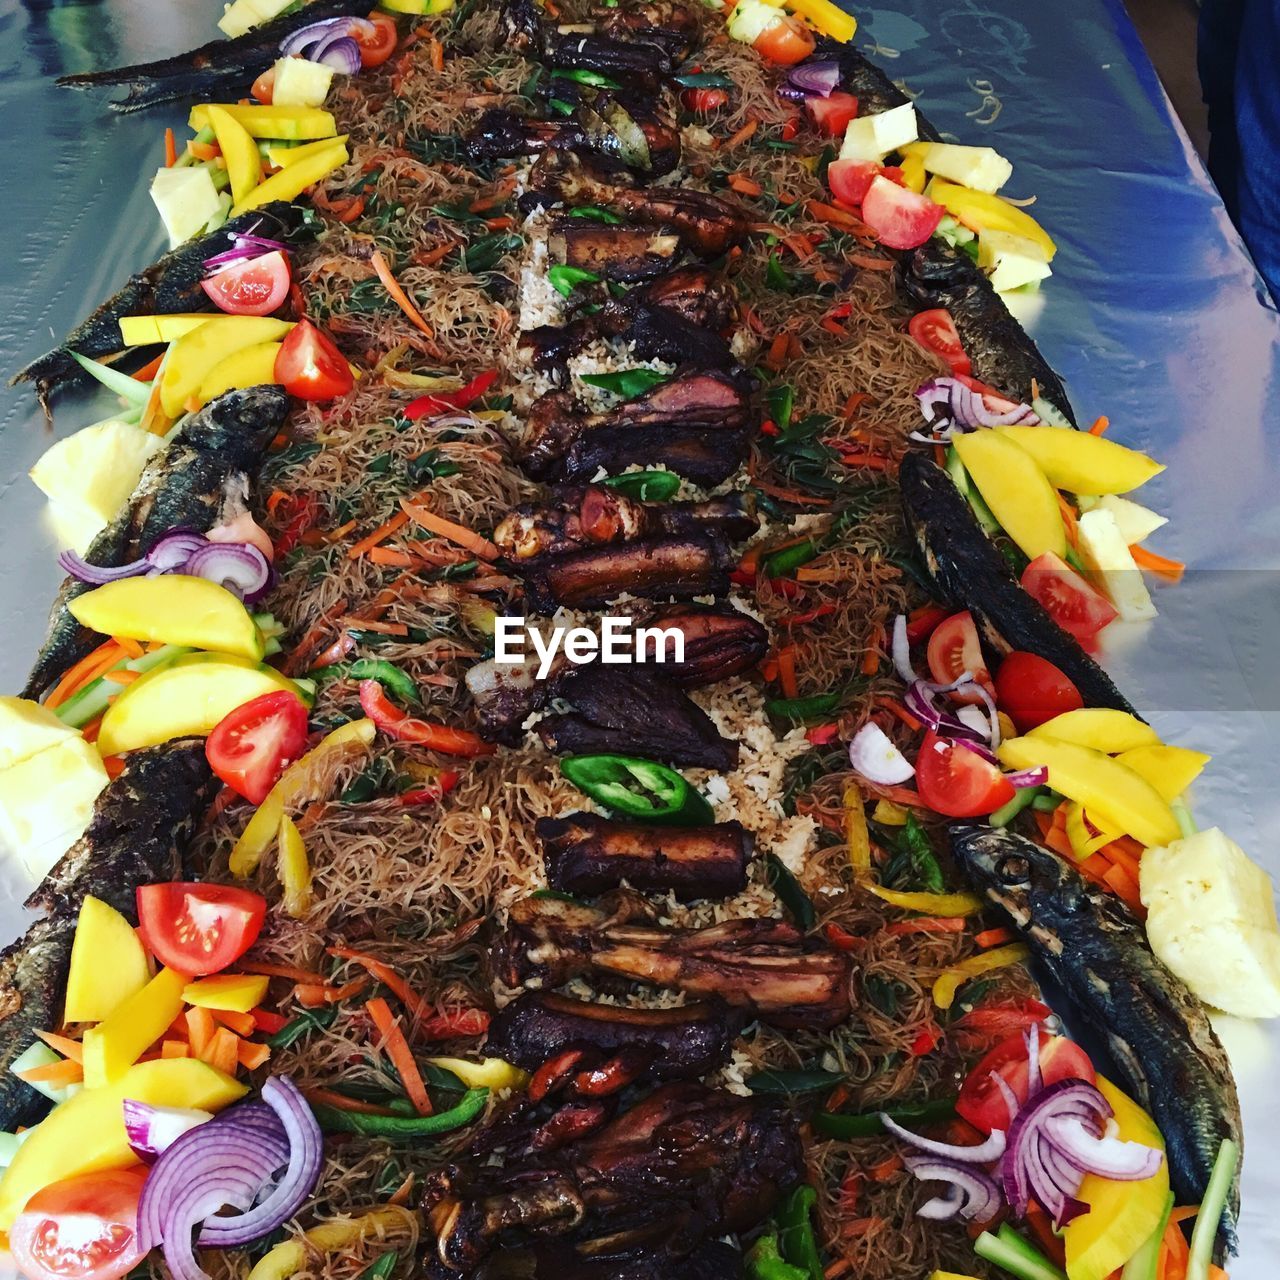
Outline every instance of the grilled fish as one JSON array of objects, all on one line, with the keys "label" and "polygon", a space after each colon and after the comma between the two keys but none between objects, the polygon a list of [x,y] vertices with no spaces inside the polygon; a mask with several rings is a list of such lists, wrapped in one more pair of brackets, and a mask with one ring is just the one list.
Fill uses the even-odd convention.
[{"label": "grilled fish", "polygon": [[989,540],[949,475],[922,453],[911,453],[904,458],[899,474],[906,521],[941,600],[969,610],[989,646],[1002,656],[1012,650],[1029,650],[1054,663],[1073,681],[1088,706],[1110,707],[1138,714],[1097,662],[1021,587],[998,548]]},{"label": "grilled fish", "polygon": [[194,50],[162,60],[119,68],[64,76],[57,80],[58,85],[75,89],[122,86],[128,90],[125,97],[109,104],[117,112],[139,111],[167,103],[197,99],[205,101],[234,101],[277,59],[281,42],[295,31],[314,22],[341,16],[368,16],[368,0],[314,0],[297,11],[273,19],[240,37],[214,40]]},{"label": "grilled fish", "polygon": [[[1155,1119],[1166,1142],[1171,1178],[1180,1203],[1200,1203],[1223,1138],[1241,1142],[1241,1119],[1230,1064],[1199,999],[1154,956],[1141,925],[1117,898],[1093,887],[1054,853],[1006,830],[961,825],[951,828],[954,850],[972,880],[1007,913],[1083,1016],[1106,1036],[1121,1080]],[[1238,1192],[1223,1216],[1222,1231],[1229,1248],[1234,1248]]]},{"label": "grilled fish", "polygon": [[12,1131],[16,1125],[34,1123],[48,1106],[47,1100],[7,1070],[15,1058],[32,1044],[37,1030],[49,1030],[62,1024],[62,1007],[78,910],[86,894],[95,896],[135,920],[134,892],[139,885],[183,877],[185,841],[211,801],[216,787],[201,740],[182,740],[128,754],[121,772],[99,795],[89,828],[28,900],[28,906],[50,911],[0,954],[0,1129]]},{"label": "grilled fish", "polygon": [[123,316],[212,311],[211,301],[200,286],[205,260],[229,248],[235,235],[251,233],[296,246],[316,237],[323,224],[302,206],[276,201],[232,219],[217,231],[194,239],[163,255],[157,262],[130,277],[123,287],[66,336],[58,347],[29,364],[11,378],[11,384],[33,382],[43,405],[53,390],[88,377],[68,353],[73,350],[92,359],[113,356],[126,348],[119,322]]},{"label": "grilled fish", "polygon": [[[84,557],[92,564],[108,567],[121,565],[145,555],[167,534],[178,529],[204,532],[248,509],[251,481],[268,445],[282,426],[288,410],[288,396],[280,386],[266,385],[229,392],[208,404],[181,425],[166,447],[151,458],[127,507],[95,539]],[[69,614],[68,603],[91,588],[75,578],[66,578],[53,607],[49,631],[22,695],[36,698],[49,684],[93,648],[97,637]]]}]

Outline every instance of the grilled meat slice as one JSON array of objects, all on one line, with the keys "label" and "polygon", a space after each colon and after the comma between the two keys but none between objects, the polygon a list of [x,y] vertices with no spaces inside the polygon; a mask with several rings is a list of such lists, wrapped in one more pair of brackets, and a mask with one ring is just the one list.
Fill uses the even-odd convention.
[{"label": "grilled meat slice", "polygon": [[[1105,1036],[1123,1084],[1153,1116],[1165,1140],[1172,1183],[1181,1203],[1200,1203],[1222,1139],[1241,1140],[1241,1119],[1231,1067],[1200,1000],[1153,955],[1142,925],[1118,898],[1089,884],[1073,867],[1051,852],[1007,830],[962,825],[952,828],[953,848],[972,881],[1007,914],[1089,1024]],[[1233,1250],[1238,1194],[1224,1213],[1221,1232]]]},{"label": "grilled meat slice", "polygon": [[923,308],[946,308],[955,322],[965,352],[973,363],[973,375],[1028,405],[1038,391],[1074,423],[1075,418],[1063,383],[991,286],[986,274],[962,251],[935,239],[899,258],[898,274],[904,289]]},{"label": "grilled meat slice", "polygon": [[645,1058],[645,1078],[663,1080],[699,1078],[728,1061],[730,1046],[742,1019],[720,1004],[692,1004],[670,1009],[637,1009],[578,1000],[548,992],[528,992],[519,996],[493,1017],[484,1050],[533,1072],[558,1054],[577,1049],[604,1058],[624,1052],[638,1052]]},{"label": "grilled meat slice", "polygon": [[535,829],[541,844],[548,882],[552,888],[578,896],[596,896],[622,887],[624,881],[641,892],[672,893],[680,900],[730,897],[746,889],[748,863],[752,852],[752,837],[738,821],[691,828],[659,827],[614,822],[592,813],[574,812],[562,818],[540,818]]},{"label": "grilled meat slice", "polygon": [[738,762],[739,744],[719,734],[710,718],[688,696],[658,675],[652,667],[591,664],[568,669],[557,684],[557,697],[567,702],[573,710],[544,717],[535,728],[547,749],[560,754],[614,753],[638,755],[679,766],[730,771]]},{"label": "grilled meat slice", "polygon": [[298,11],[282,15],[236,38],[214,40],[190,52],[157,61],[110,70],[82,73],[58,78],[58,85],[76,89],[122,86],[129,90],[124,98],[110,104],[114,111],[132,112],[168,103],[192,100],[220,102],[234,101],[246,92],[256,77],[278,57],[281,41],[301,27],[332,17],[367,16],[368,6],[360,0],[313,0]]},{"label": "grilled meat slice", "polygon": [[525,898],[512,906],[507,930],[495,946],[492,959],[497,976],[509,987],[517,987],[532,979],[554,987],[582,975],[598,981],[613,978],[675,988],[696,999],[719,999],[780,1028],[828,1029],[850,1017],[852,965],[849,957],[806,940],[792,925],[774,919],[737,919],[700,930],[668,929],[646,924],[632,924],[602,909],[545,898]]},{"label": "grilled meat slice", "polygon": [[1105,672],[1017,581],[1003,556],[988,538],[948,474],[920,452],[906,455],[898,472],[907,523],[940,599],[971,612],[986,643],[1001,656],[1013,650],[1029,650],[1054,663],[1073,681],[1088,706],[1110,707],[1138,714]]},{"label": "grilled meat slice", "polygon": [[549,239],[549,250],[567,265],[590,271],[604,279],[627,284],[650,280],[672,268],[681,249],[680,235],[660,228],[606,225],[583,218],[567,217],[558,221]]},{"label": "grilled meat slice", "polygon": [[134,920],[136,886],[183,877],[185,840],[210,803],[216,788],[201,740],[186,740],[127,754],[122,771],[99,795],[89,828],[26,904],[53,913],[34,922],[22,937],[0,953],[0,1126],[8,1131],[38,1119],[49,1107],[48,1100],[8,1071],[12,1061],[32,1044],[37,1030],[48,1030],[62,1025],[62,1005],[78,911],[86,894],[93,894]]},{"label": "grilled meat slice", "polygon": [[596,476],[602,468],[608,474],[618,474],[636,462],[667,469],[704,488],[714,488],[732,476],[745,462],[749,448],[748,432],[738,429],[654,426],[650,427],[599,427],[574,438],[564,455],[553,464],[553,475],[565,480],[580,480]]},{"label": "grilled meat slice", "polygon": [[[251,483],[267,447],[283,425],[288,410],[289,398],[281,386],[266,385],[225,393],[186,420],[163,450],[152,456],[126,509],[95,538],[84,557],[92,564],[107,567],[120,566],[147,554],[165,535],[178,528],[203,532],[247,510]],[[35,698],[100,641],[94,633],[80,625],[68,610],[69,602],[92,587],[71,577],[67,578],[53,605],[49,630],[22,696]]]},{"label": "grilled meat slice", "polygon": [[708,1241],[686,1256],[676,1256],[660,1241],[652,1246],[633,1249],[624,1257],[619,1257],[612,1236],[600,1240],[588,1240],[579,1245],[568,1245],[553,1241],[525,1250],[500,1250],[476,1271],[476,1280],[741,1280],[743,1273],[743,1256],[736,1248],[722,1241]]},{"label": "grilled meat slice", "polygon": [[228,248],[235,234],[253,233],[297,246],[314,238],[322,224],[300,205],[274,202],[229,220],[220,230],[194,239],[163,255],[157,262],[130,277],[123,287],[66,336],[61,345],[29,364],[14,376],[10,383],[33,382],[43,404],[54,389],[89,377],[67,352],[72,351],[96,359],[115,355],[126,348],[119,322],[123,316],[212,311],[213,305],[199,283],[205,272],[204,261]]}]

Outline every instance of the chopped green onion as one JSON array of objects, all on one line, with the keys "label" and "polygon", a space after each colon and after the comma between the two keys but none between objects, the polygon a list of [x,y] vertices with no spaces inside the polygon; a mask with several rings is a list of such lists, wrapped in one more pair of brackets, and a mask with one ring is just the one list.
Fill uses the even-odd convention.
[{"label": "chopped green onion", "polygon": [[1209,1280],[1209,1269],[1222,1218],[1235,1180],[1239,1163],[1240,1151],[1237,1143],[1228,1137],[1221,1143],[1195,1223],[1191,1238],[1186,1280]]},{"label": "chopped green onion", "polygon": [[765,860],[766,881],[785,908],[794,918],[798,926],[807,933],[816,923],[816,914],[812,901],[797,879],[775,854],[768,853]]},{"label": "chopped green onion", "polygon": [[72,350],[68,352],[84,371],[103,385],[134,405],[145,405],[151,394],[152,384],[135,378],[99,361],[92,360]]},{"label": "chopped green onion", "polygon": [[1003,1268],[1019,1280],[1067,1280],[1065,1273],[1005,1225],[1001,1225],[998,1236],[985,1231],[974,1241],[974,1248],[978,1256]]},{"label": "chopped green onion", "polygon": [[622,87],[619,82],[593,70],[582,68],[556,69],[551,72],[551,79],[564,79],[588,86],[616,90]]},{"label": "chopped green onion", "polygon": [[569,297],[577,286],[582,284],[599,283],[600,276],[584,269],[562,264],[557,264],[549,269],[547,276],[549,283],[564,297]]}]

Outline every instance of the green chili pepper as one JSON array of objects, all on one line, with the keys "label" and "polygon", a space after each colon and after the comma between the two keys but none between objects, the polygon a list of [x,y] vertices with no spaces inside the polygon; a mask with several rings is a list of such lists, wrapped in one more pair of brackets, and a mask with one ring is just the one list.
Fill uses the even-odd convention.
[{"label": "green chili pepper", "polygon": [[564,297],[569,297],[579,284],[599,283],[600,276],[588,270],[558,263],[547,271],[547,277],[550,284]]},{"label": "green chili pepper", "polygon": [[611,373],[583,375],[581,379],[586,384],[629,400],[634,398],[669,380],[669,375],[645,368],[634,368]]},{"label": "green chili pepper", "polygon": [[791,425],[795,399],[794,388],[786,383],[771,387],[765,398],[769,416],[781,433],[785,433]]},{"label": "green chili pepper", "polygon": [[844,696],[835,692],[792,699],[766,699],[765,710],[771,717],[796,722],[828,717],[838,709]]},{"label": "green chili pepper", "polygon": [[293,1018],[279,1031],[269,1037],[266,1042],[273,1049],[287,1048],[312,1031],[324,1029],[330,1026],[337,1017],[338,1009],[337,1005],[330,1005],[319,1009],[306,1011]]},{"label": "green chili pepper", "polygon": [[809,1280],[807,1271],[785,1261],[781,1255],[776,1233],[759,1237],[745,1256],[746,1277],[750,1280]]},{"label": "green chili pepper", "polygon": [[[811,1118],[814,1129],[823,1136],[844,1140],[878,1136],[884,1132],[880,1112],[849,1114],[818,1112]],[[949,1119],[955,1115],[955,1098],[915,1104],[906,1104],[889,1109],[884,1113],[904,1126],[926,1125]]]},{"label": "green chili pepper", "polygon": [[927,833],[913,812],[909,812],[901,836],[901,844],[909,859],[913,869],[925,889],[931,892],[940,893],[946,889],[944,876]]},{"label": "green chili pepper", "polygon": [[339,679],[348,679],[358,681],[373,679],[383,686],[386,691],[402,702],[416,706],[422,703],[416,684],[405,672],[388,660],[363,658],[347,662],[337,663],[314,670],[308,674],[322,684]]},{"label": "green chili pepper", "polygon": [[660,763],[646,759],[607,754],[567,756],[560,761],[561,773],[593,800],[622,816],[662,825],[708,825],[715,819],[710,804],[680,773]]},{"label": "green chili pepper", "polygon": [[691,72],[687,73],[678,73],[670,78],[684,88],[714,88],[731,89],[736,87],[735,82],[725,74],[714,72]]},{"label": "green chili pepper", "polygon": [[770,853],[765,858],[766,879],[770,887],[801,928],[807,932],[813,928],[816,922],[816,914],[811,900],[798,881],[776,855]]},{"label": "green chili pepper", "polygon": [[676,493],[681,483],[680,476],[673,472],[662,470],[646,470],[608,478],[603,481],[604,485],[624,494],[642,501],[666,501]]},{"label": "green chili pepper", "polygon": [[466,270],[477,274],[493,269],[503,255],[519,247],[522,242],[520,237],[511,233],[497,233],[479,237],[469,243],[463,254],[463,264]]},{"label": "green chili pepper", "polygon": [[622,87],[618,82],[596,71],[580,68],[571,69],[556,69],[551,72],[551,78],[568,80],[587,86],[617,90]]},{"label": "green chili pepper", "polygon": [[1063,801],[1063,796],[1045,787],[1041,792],[1032,802],[1032,807],[1038,812],[1052,813]]},{"label": "green chili pepper", "polygon": [[749,1078],[748,1083],[753,1093],[778,1094],[804,1094],[828,1092],[845,1078],[840,1074],[822,1070],[779,1070],[758,1071]]},{"label": "green chili pepper", "polygon": [[761,567],[766,577],[773,578],[783,577],[792,573],[801,566],[815,559],[819,553],[819,548],[813,539],[805,539],[804,541],[768,554],[762,560]]},{"label": "green chili pepper", "polygon": [[621,225],[622,219],[616,214],[598,206],[578,206],[569,211],[569,218],[578,218],[591,220],[607,225]]},{"label": "green chili pepper", "polygon": [[361,1273],[359,1280],[388,1280],[394,1271],[399,1256],[394,1250],[382,1255],[372,1264]]},{"label": "green chili pepper", "polygon": [[425,1116],[382,1116],[346,1111],[323,1104],[313,1104],[312,1108],[323,1131],[331,1133],[352,1133],[391,1140],[404,1139],[410,1140],[455,1130],[469,1123],[481,1114],[486,1106],[490,1091],[486,1088],[469,1089],[457,1105],[445,1111]]},{"label": "green chili pepper", "polygon": [[803,1185],[793,1191],[778,1213],[780,1252],[786,1261],[799,1269],[811,1280],[823,1280],[824,1271],[812,1222],[812,1213],[817,1201],[817,1194],[813,1186]]},{"label": "green chili pepper", "polygon": [[783,268],[780,258],[777,254],[770,254],[767,265],[765,281],[769,288],[785,292],[790,292],[794,290],[796,283],[794,277]]},{"label": "green chili pepper", "polygon": [[572,115],[574,111],[574,105],[562,99],[553,97],[548,100],[548,105],[559,114],[567,117]]}]

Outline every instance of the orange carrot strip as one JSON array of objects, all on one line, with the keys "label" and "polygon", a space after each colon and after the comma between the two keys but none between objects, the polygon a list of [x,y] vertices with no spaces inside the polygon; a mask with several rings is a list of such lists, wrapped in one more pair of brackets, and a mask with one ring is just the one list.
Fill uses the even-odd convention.
[{"label": "orange carrot strip", "polygon": [[306,1008],[314,1008],[324,1004],[339,1002],[360,994],[369,987],[370,981],[366,978],[360,978],[337,988],[326,983],[314,984],[299,984],[295,989],[294,995],[298,1002]]},{"label": "orange carrot strip", "polygon": [[980,947],[986,949],[1005,944],[1014,940],[1014,935],[1008,927],[997,927],[979,932],[975,937],[975,943]]},{"label": "orange carrot strip", "polygon": [[727,150],[734,148],[750,139],[757,131],[759,127],[758,119],[750,120],[723,142],[722,149]]},{"label": "orange carrot strip", "polygon": [[431,1115],[433,1109],[415,1059],[404,1035],[385,1000],[379,996],[367,1002],[366,1007],[381,1038],[382,1045],[396,1070],[406,1094],[420,1115]]},{"label": "orange carrot strip", "polygon": [[893,464],[892,459],[871,452],[852,450],[841,451],[841,461],[844,465],[852,467],[856,466],[874,470],[883,471],[889,470]]},{"label": "orange carrot strip", "polygon": [[287,979],[294,982],[323,984],[325,980],[322,975],[295,966],[243,959],[236,965],[239,971],[247,973]]},{"label": "orange carrot strip", "polygon": [[264,1043],[254,1043],[241,1039],[236,1046],[239,1065],[248,1070],[254,1070],[265,1064],[271,1056],[270,1046]]},{"label": "orange carrot strip", "polygon": [[174,167],[178,158],[174,128],[165,128],[164,140],[165,152],[165,167]]},{"label": "orange carrot strip", "polygon": [[371,549],[368,553],[368,558],[371,563],[384,567],[409,568],[416,564],[415,558],[406,552],[379,546]]},{"label": "orange carrot strip", "polygon": [[186,1014],[188,1036],[193,1055],[203,1061],[211,1041],[218,1029],[209,1010],[198,1007],[191,1007]]},{"label": "orange carrot strip", "polygon": [[1142,902],[1138,884],[1124,867],[1114,864],[1104,877],[1105,882],[1140,919],[1145,918],[1146,912]]},{"label": "orange carrot strip", "polygon": [[876,705],[887,711],[912,731],[917,731],[922,728],[922,722],[909,711],[901,702],[887,695],[882,695],[876,698]]},{"label": "orange carrot strip", "polygon": [[366,953],[346,947],[328,947],[328,954],[337,958],[349,960],[359,965],[377,981],[390,989],[398,998],[415,1021],[425,1020],[433,1014],[432,1006],[410,986],[406,979],[390,965]]},{"label": "orange carrot strip", "polygon": [[84,1077],[83,1064],[71,1059],[61,1059],[55,1062],[27,1069],[16,1073],[22,1080],[29,1084],[45,1084],[53,1088],[60,1088],[83,1081]]},{"label": "orange carrot strip", "polygon": [[1110,424],[1108,416],[1103,415],[1098,417],[1089,429],[1089,434],[1097,436],[1102,436],[1108,429]]},{"label": "orange carrot strip", "polygon": [[1198,1216],[1199,1210],[1199,1205],[1189,1205],[1175,1208],[1171,1211],[1169,1221],[1178,1224],[1193,1219]]},{"label": "orange carrot strip", "polygon": [[250,1013],[243,1013],[225,1010],[210,1010],[214,1020],[242,1037],[252,1035],[257,1025]]},{"label": "orange carrot strip", "polygon": [[894,935],[901,935],[919,933],[958,933],[964,930],[964,920],[960,917],[921,917],[909,920],[895,922],[886,926],[885,932]]},{"label": "orange carrot strip", "polygon": [[220,149],[214,144],[193,141],[188,144],[188,148],[196,159],[203,161],[212,161],[220,155]]},{"label": "orange carrot strip", "polygon": [[795,667],[795,651],[793,646],[786,646],[778,651],[777,655],[779,670],[779,680],[784,696],[789,699],[798,698],[798,685]]},{"label": "orange carrot strip", "polygon": [[187,1058],[190,1054],[190,1047],[185,1041],[166,1039],[161,1042],[160,1055],[162,1059]]},{"label": "orange carrot strip", "polygon": [[122,686],[127,685],[139,679],[142,673],[125,669],[109,670],[103,674],[103,679]]},{"label": "orange carrot strip", "polygon": [[435,337],[434,333],[393,275],[381,251],[376,250],[371,255],[370,262],[387,292],[414,326],[428,337]]},{"label": "orange carrot strip", "polygon": [[80,1042],[51,1032],[37,1031],[37,1035],[51,1048],[66,1058],[79,1063],[83,1063],[83,1047]]},{"label": "orange carrot strip", "polygon": [[164,357],[164,353],[162,352],[144,365],[131,375],[135,379],[141,381],[151,381],[155,376]]},{"label": "orange carrot strip", "polygon": [[1057,494],[1059,507],[1066,531],[1068,544],[1073,547],[1078,546],[1078,521],[1074,509],[1061,493]]},{"label": "orange carrot strip", "polygon": [[744,174],[734,173],[729,176],[728,183],[731,189],[738,193],[752,198],[761,196],[765,190],[761,185]]},{"label": "orange carrot strip", "polygon": [[499,550],[490,540],[463,526],[438,515],[420,504],[402,498],[399,505],[409,519],[435,534],[455,543],[479,558],[489,561],[497,559]]},{"label": "orange carrot strip", "polygon": [[1177,583],[1181,581],[1187,568],[1185,562],[1159,555],[1138,545],[1130,547],[1130,551],[1136,563],[1142,568],[1171,583]]},{"label": "orange carrot strip", "polygon": [[348,559],[355,559],[365,554],[402,528],[408,521],[408,517],[404,512],[399,512],[349,548],[347,553]]},{"label": "orange carrot strip", "polygon": [[202,1059],[210,1066],[230,1076],[235,1076],[238,1064],[238,1047],[240,1042],[235,1033],[224,1027],[217,1027]]},{"label": "orange carrot strip", "polygon": [[52,709],[62,704],[79,688],[97,678],[121,659],[124,655],[115,640],[108,640],[69,669],[46,698],[45,705]]},{"label": "orange carrot strip", "polygon": [[419,266],[433,266],[449,255],[457,246],[453,241],[447,241],[434,249],[416,254],[415,261]]},{"label": "orange carrot strip", "polygon": [[385,1116],[391,1116],[396,1114],[392,1109],[359,1099],[352,1098],[334,1090],[317,1087],[304,1090],[308,1102],[329,1106],[339,1110],[359,1114]]}]

